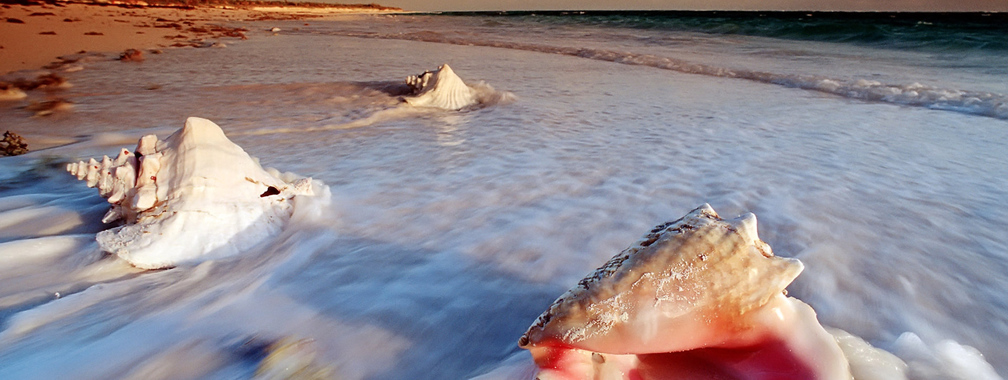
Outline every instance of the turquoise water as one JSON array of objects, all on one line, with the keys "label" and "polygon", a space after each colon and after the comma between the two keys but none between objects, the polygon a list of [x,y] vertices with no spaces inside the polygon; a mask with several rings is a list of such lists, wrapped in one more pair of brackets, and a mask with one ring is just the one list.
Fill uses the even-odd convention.
[{"label": "turquoise water", "polygon": [[513,18],[535,23],[561,25],[576,25],[655,30],[674,32],[698,32],[716,35],[738,35],[825,42],[848,43],[866,46],[902,49],[940,51],[1008,51],[1008,13],[937,13],[841,12],[770,12],[686,11],[527,11],[523,12],[493,12],[447,13],[447,15]]}]

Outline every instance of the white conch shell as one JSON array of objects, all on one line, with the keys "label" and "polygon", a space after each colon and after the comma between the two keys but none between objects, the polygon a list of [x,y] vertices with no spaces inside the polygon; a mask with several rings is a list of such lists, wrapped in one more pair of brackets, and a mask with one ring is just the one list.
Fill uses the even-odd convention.
[{"label": "white conch shell", "polygon": [[[590,378],[596,374],[605,374],[606,379],[643,378],[741,378],[745,379],[784,378],[850,379],[850,369],[837,343],[819,324],[811,307],[783,294],[783,290],[804,268],[798,260],[777,257],[757,236],[755,215],[749,214],[729,222],[723,221],[709,205],[703,205],[676,221],[658,226],[636,244],[623,251],[559,298],[535,322],[519,340],[519,346],[530,350],[542,371],[539,378]],[[727,359],[732,350],[743,350],[745,359]],[[765,367],[782,360],[789,364],[783,370]]]},{"label": "white conch shell", "polygon": [[420,75],[407,77],[406,83],[412,90],[412,95],[402,97],[409,105],[440,108],[448,110],[457,110],[475,105],[479,103],[476,92],[462,81],[447,64],[443,64],[436,71],[426,71]]},{"label": "white conch shell", "polygon": [[113,205],[103,220],[105,224],[122,218],[126,224],[98,233],[97,240],[101,249],[115,254],[138,267],[148,269],[167,267],[185,263],[231,255],[255,244],[278,231],[291,214],[291,197],[312,193],[310,177],[288,183],[268,173],[242,149],[227,139],[220,127],[206,119],[190,117],[182,128],[163,141],[152,135],[142,137],[134,153],[124,148],[114,161],[105,156],[100,163],[96,160],[68,164],[67,170],[92,187],[98,187],[100,195]]}]

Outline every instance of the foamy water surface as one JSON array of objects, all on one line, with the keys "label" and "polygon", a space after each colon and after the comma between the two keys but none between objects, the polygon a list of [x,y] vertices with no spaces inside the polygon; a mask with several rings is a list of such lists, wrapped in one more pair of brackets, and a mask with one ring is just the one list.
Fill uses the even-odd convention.
[{"label": "foamy water surface", "polygon": [[[71,372],[81,378],[244,378],[252,376],[273,341],[308,339],[316,360],[348,378],[463,378],[479,375],[520,353],[515,340],[554,298],[659,223],[674,219],[707,201],[726,218],[752,211],[759,219],[760,235],[778,255],[801,258],[806,268],[788,292],[813,306],[823,324],[851,332],[909,361],[912,378],[993,378],[1007,372],[1008,310],[1008,164],[1003,51],[966,53],[961,67],[932,52],[755,37],[534,22],[521,18],[433,16],[379,17],[250,25],[255,31],[278,25],[280,34],[261,33],[223,49],[174,49],[136,65],[98,60],[67,76],[75,86],[62,95],[75,103],[74,111],[38,119],[12,104],[1,104],[0,122],[29,139],[59,146],[0,162],[0,378],[55,378]],[[94,239],[107,203],[63,170],[61,162],[114,153],[148,132],[166,136],[190,115],[211,119],[263,165],[322,180],[332,195],[303,199],[285,232],[237,258],[169,270],[141,272],[98,250]],[[515,99],[464,112],[407,108],[389,91],[406,77],[448,62],[463,79],[512,93]],[[949,92],[944,101],[922,89]]]}]

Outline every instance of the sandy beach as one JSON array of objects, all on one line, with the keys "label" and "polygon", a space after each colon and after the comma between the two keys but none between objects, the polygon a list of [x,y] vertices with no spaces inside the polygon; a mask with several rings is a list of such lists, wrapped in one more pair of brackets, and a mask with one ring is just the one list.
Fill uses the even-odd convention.
[{"label": "sandy beach", "polygon": [[241,21],[312,19],[359,13],[388,13],[402,10],[355,7],[292,7],[288,6],[254,7],[207,6],[199,7],[164,7],[125,5],[56,3],[5,4],[0,7],[0,74],[46,67],[54,68],[76,58],[61,61],[58,57],[84,52],[121,53],[128,49],[135,49],[141,52],[140,57],[126,57],[138,60],[151,49],[212,46],[212,42],[221,38],[238,39],[246,38],[244,29],[225,24]]}]

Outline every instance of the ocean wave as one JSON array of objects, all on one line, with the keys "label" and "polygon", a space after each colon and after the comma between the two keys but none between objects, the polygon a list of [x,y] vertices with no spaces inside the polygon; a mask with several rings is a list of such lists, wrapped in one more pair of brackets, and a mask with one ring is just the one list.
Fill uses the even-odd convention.
[{"label": "ocean wave", "polygon": [[1008,51],[1008,40],[1003,39],[1008,30],[1007,15],[1003,13],[970,12],[962,13],[877,12],[779,12],[721,11],[598,11],[576,12],[536,12],[473,13],[448,13],[460,16],[471,15],[512,17],[547,25],[572,25],[706,33],[714,35],[741,35],[813,41],[847,43],[888,48],[939,51],[986,50]]},{"label": "ocean wave", "polygon": [[452,36],[430,31],[419,31],[406,33],[390,34],[347,32],[335,32],[335,34],[354,37],[394,39],[473,46],[491,47],[563,55],[630,65],[646,66],[683,73],[725,78],[745,79],[757,82],[815,91],[852,99],[949,111],[1008,120],[1008,95],[991,92],[943,88],[916,83],[890,84],[864,79],[843,79],[812,75],[785,74],[765,71],[730,68],[698,63],[671,57],[594,48],[557,46]]}]

